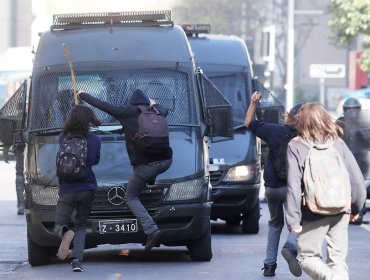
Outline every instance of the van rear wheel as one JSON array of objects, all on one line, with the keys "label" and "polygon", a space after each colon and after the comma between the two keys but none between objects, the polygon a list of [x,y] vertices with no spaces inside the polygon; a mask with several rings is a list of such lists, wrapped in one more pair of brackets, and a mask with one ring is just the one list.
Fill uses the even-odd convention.
[{"label": "van rear wheel", "polygon": [[56,253],[56,248],[51,247],[47,247],[41,246],[32,241],[32,240],[27,232],[28,253],[28,261],[31,266],[38,266],[50,264],[52,256]]},{"label": "van rear wheel", "polygon": [[260,210],[260,204],[259,200],[258,200],[255,206],[250,212],[244,213],[243,212],[242,223],[242,232],[248,234],[257,234],[259,231]]},{"label": "van rear wheel", "polygon": [[190,252],[190,256],[193,261],[210,261],[212,258],[211,234],[211,225],[209,221],[209,223],[207,229],[203,235],[198,239],[192,241],[188,244],[187,248],[188,248]]}]

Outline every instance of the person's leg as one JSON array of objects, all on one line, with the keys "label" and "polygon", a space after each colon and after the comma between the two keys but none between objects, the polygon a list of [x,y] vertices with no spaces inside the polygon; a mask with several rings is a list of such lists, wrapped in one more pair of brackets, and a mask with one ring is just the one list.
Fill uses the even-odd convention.
[{"label": "person's leg", "polygon": [[58,237],[62,239],[58,251],[57,255],[60,260],[64,260],[68,257],[70,245],[74,237],[74,232],[68,228],[68,224],[71,220],[71,216],[75,206],[76,200],[75,194],[66,194],[58,196],[60,197],[57,203],[56,210],[56,219],[54,228],[54,232]]},{"label": "person's leg", "polygon": [[276,188],[266,187],[265,194],[268,206],[270,216],[270,220],[268,222],[268,237],[266,251],[266,258],[263,262],[268,265],[272,265],[276,263],[279,243],[282,230],[284,223],[283,202],[285,201],[286,193],[286,188]]},{"label": "person's leg", "polygon": [[94,191],[90,190],[77,193],[77,200],[75,220],[74,222],[75,226],[75,236],[73,242],[73,248],[70,254],[70,258],[76,258],[82,261],[84,252],[86,233],[86,224],[88,219],[91,212],[92,207],[94,199]]},{"label": "person's leg", "polygon": [[55,220],[54,233],[60,238],[62,238],[65,232],[68,231],[68,223],[70,223],[71,219],[71,215],[74,209],[75,205],[75,198],[73,194],[64,194],[60,195],[56,206],[56,216]]},{"label": "person's leg", "polygon": [[24,213],[24,188],[25,190],[24,183],[24,153],[25,145],[23,144],[17,144],[14,150],[16,162],[16,167],[15,165],[16,173],[16,187],[17,201],[18,215],[23,215]]},{"label": "person's leg", "polygon": [[[127,187],[125,195],[125,201],[127,205],[136,217],[143,228],[145,235],[149,235],[158,229],[158,227],[154,221],[140,201],[139,196],[144,188],[146,188],[146,180],[137,174],[137,167],[135,167],[130,177]],[[143,167],[139,166],[143,169],[146,167]]]},{"label": "person's leg", "polygon": [[333,279],[349,280],[348,271],[348,267],[346,263],[346,259],[348,251],[348,231],[349,215],[347,214],[332,217],[332,224],[327,235],[327,250],[328,254],[327,264],[331,269],[333,273]]},{"label": "person's leg", "polygon": [[153,220],[139,199],[139,195],[140,195],[143,189],[147,187],[148,182],[154,183],[157,175],[164,172],[169,168],[172,163],[172,159],[163,161],[154,163],[151,165],[142,165],[134,167],[133,172],[128,183],[125,196],[125,200],[127,205],[139,221],[143,228],[145,234],[149,235],[153,233],[158,230],[158,226]]},{"label": "person's leg", "polygon": [[323,217],[322,219],[308,222],[304,221],[302,224],[303,231],[298,235],[297,246],[298,244],[298,251],[301,257],[301,266],[304,272],[308,274],[312,279],[321,280],[327,280],[332,279],[332,272],[330,268],[322,261],[322,246],[325,237],[329,229],[329,225],[330,221],[327,217]]}]

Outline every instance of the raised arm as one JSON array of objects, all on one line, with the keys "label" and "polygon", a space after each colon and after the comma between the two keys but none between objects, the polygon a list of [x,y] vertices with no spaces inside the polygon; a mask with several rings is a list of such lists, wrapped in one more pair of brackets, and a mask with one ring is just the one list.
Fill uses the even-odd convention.
[{"label": "raised arm", "polygon": [[123,109],[122,106],[116,106],[109,103],[96,98],[85,92],[81,91],[77,92],[77,96],[78,95],[80,99],[97,108],[111,115],[116,118],[117,118],[117,116],[123,113]]},{"label": "raised arm", "polygon": [[249,106],[246,114],[245,121],[245,126],[248,128],[250,124],[254,117],[257,105],[261,98],[261,93],[257,92],[254,92],[251,97],[250,105]]}]

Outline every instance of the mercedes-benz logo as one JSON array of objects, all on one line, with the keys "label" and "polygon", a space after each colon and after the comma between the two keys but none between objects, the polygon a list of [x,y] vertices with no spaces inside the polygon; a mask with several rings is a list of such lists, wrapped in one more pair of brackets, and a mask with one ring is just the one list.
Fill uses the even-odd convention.
[{"label": "mercedes-benz logo", "polygon": [[108,196],[108,201],[113,205],[118,206],[123,204],[124,202],[125,191],[123,187],[113,187],[108,191],[107,198]]}]

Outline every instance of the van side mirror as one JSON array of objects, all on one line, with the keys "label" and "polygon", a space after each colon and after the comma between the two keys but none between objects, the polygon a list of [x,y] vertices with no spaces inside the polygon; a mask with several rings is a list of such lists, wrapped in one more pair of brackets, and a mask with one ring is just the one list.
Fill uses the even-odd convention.
[{"label": "van side mirror", "polygon": [[27,84],[27,80],[25,80],[0,110],[0,147],[8,147],[13,145],[17,143],[24,143],[23,130],[25,123],[26,118],[25,117],[26,112],[25,108],[26,106]]},{"label": "van side mirror", "polygon": [[211,81],[203,74],[201,69],[198,69],[196,73],[197,81],[197,85],[199,90],[201,102],[202,107],[203,119],[207,127],[205,135],[209,136],[211,142],[218,142],[233,139],[234,135],[233,126],[233,122],[232,107],[229,101],[223,97],[221,93]]}]

